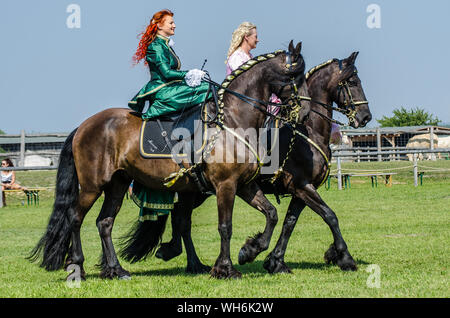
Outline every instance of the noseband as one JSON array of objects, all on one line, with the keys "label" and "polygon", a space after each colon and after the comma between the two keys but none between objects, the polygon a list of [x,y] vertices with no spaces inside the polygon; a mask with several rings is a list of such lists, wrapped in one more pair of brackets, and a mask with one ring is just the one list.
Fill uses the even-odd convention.
[{"label": "noseband", "polygon": [[[370,103],[366,100],[358,101],[354,101],[353,97],[351,93],[350,86],[348,82],[349,78],[358,73],[357,69],[354,65],[354,73],[345,80],[338,83],[337,92],[337,99],[339,102],[340,95],[343,94],[344,98],[344,108],[343,110],[339,108],[336,110],[344,114],[348,117],[350,123],[355,123],[356,113],[356,107],[360,105]],[[338,64],[341,73],[343,71],[342,60],[338,60]],[[345,91],[347,95],[346,97]],[[348,99],[347,98],[348,95]]]}]

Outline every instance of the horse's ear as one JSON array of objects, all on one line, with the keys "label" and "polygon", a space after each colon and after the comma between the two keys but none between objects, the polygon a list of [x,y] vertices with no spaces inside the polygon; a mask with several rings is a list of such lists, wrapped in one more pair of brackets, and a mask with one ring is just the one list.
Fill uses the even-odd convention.
[{"label": "horse's ear", "polygon": [[294,47],[293,40],[291,40],[289,44],[289,45],[288,49],[291,54],[295,53],[294,52]]},{"label": "horse's ear", "polygon": [[302,42],[299,42],[296,47],[295,50],[296,55],[299,56],[301,52],[302,46]]},{"label": "horse's ear", "polygon": [[351,65],[353,65],[354,64],[357,57],[359,53],[360,52],[353,52],[347,59],[348,63]]}]

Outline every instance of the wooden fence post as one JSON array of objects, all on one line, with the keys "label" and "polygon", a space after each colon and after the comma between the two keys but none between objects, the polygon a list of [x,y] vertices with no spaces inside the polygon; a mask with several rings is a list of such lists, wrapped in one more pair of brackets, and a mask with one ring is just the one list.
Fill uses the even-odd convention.
[{"label": "wooden fence post", "polygon": [[[430,149],[433,150],[434,148],[434,128],[432,125],[430,128]],[[432,161],[436,161],[436,155],[433,153],[430,154],[431,158]]]},{"label": "wooden fence post", "polygon": [[338,186],[338,190],[342,190],[342,181],[341,164],[341,157],[337,157],[337,176]]},{"label": "wooden fence post", "polygon": [[25,162],[25,131],[23,130],[21,130],[20,145],[20,157],[19,166],[22,167],[24,166]]},{"label": "wooden fence post", "polygon": [[[381,136],[380,129],[378,126],[376,129],[377,151],[380,152],[381,152]],[[380,153],[377,157],[377,158],[379,162],[382,161],[382,157]]]},{"label": "wooden fence post", "polygon": [[417,187],[418,185],[418,174],[417,157],[417,153],[414,153],[413,156],[413,168],[414,182],[414,186]]}]

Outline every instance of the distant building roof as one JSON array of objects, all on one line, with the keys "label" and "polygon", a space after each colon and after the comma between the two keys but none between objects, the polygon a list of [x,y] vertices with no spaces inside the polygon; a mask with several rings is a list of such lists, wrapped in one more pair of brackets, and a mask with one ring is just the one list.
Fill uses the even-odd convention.
[{"label": "distant building roof", "polygon": [[[70,133],[59,133],[51,134],[25,134],[25,143],[29,144],[32,143],[55,143],[64,142],[69,134]],[[21,135],[0,135],[0,144],[20,144],[21,140]]]}]

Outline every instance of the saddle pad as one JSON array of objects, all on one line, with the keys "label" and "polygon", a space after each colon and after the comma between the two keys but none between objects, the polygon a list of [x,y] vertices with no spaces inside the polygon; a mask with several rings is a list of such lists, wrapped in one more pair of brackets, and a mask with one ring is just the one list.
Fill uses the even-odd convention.
[{"label": "saddle pad", "polygon": [[[189,149],[193,150],[194,146],[194,135],[198,133],[203,133],[202,140],[207,136],[202,132],[206,131],[206,124],[202,128],[201,115],[201,106],[198,105],[181,114],[166,115],[154,119],[143,121],[140,133],[140,154],[145,158],[153,159],[164,158],[184,158],[193,157],[193,151],[184,154],[183,149]],[[174,135],[173,130],[180,128],[183,135]],[[174,155],[171,150],[174,146],[178,149],[182,150]],[[190,143],[190,145],[183,147],[183,143]]]}]

